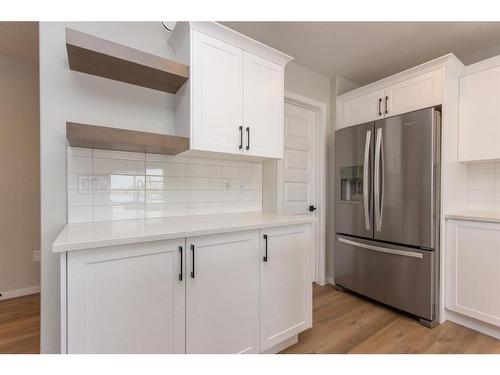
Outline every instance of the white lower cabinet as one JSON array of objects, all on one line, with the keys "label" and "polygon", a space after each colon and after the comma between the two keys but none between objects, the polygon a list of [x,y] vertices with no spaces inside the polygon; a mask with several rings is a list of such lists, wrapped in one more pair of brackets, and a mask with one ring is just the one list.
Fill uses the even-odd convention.
[{"label": "white lower cabinet", "polygon": [[62,313],[63,351],[69,353],[253,353],[276,351],[276,346],[312,326],[312,287],[310,275],[310,223],[266,229],[259,229],[163,241],[150,242],[67,252],[62,255]]},{"label": "white lower cabinet", "polygon": [[310,225],[305,225],[266,229],[261,231],[260,302],[260,351],[264,351],[292,337],[302,331],[312,326],[312,286],[310,274]]},{"label": "white lower cabinet", "polygon": [[186,241],[189,252],[187,273],[186,300],[186,353],[259,353],[258,331],[259,319],[259,230],[249,231],[190,238]]},{"label": "white lower cabinet", "polygon": [[181,273],[181,251],[184,247],[184,240],[164,241],[69,252],[67,258],[67,353],[184,353],[185,283],[178,277]]},{"label": "white lower cabinet", "polygon": [[500,327],[500,223],[492,223],[458,220],[447,220],[446,269],[446,308],[462,314]]}]

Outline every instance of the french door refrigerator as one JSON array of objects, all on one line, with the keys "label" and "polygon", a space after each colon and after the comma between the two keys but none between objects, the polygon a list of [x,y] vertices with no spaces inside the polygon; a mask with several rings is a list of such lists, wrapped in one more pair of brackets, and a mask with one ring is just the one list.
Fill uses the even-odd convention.
[{"label": "french door refrigerator", "polygon": [[335,284],[419,317],[420,323],[433,327],[438,321],[437,301],[438,295],[439,206],[440,114],[435,108],[430,108],[342,129],[335,132],[335,219],[334,276]]}]

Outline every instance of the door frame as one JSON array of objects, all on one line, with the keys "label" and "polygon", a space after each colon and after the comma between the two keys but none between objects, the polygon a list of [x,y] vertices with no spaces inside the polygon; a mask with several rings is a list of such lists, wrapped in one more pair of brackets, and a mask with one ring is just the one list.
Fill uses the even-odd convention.
[{"label": "door frame", "polygon": [[[315,112],[317,121],[316,138],[316,189],[317,221],[314,225],[316,228],[315,234],[316,238],[316,246],[313,253],[311,265],[312,265],[312,281],[322,285],[326,284],[326,180],[326,110],[327,107],[325,103],[287,91],[284,91],[284,102],[298,106]],[[277,209],[278,213],[283,213],[283,177],[282,172],[283,160],[277,160]]]}]

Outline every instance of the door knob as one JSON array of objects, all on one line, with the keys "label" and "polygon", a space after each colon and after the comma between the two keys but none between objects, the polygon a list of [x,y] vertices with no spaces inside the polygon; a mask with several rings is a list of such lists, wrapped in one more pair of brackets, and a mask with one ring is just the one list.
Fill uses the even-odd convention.
[{"label": "door knob", "polygon": [[312,212],[313,212],[317,209],[316,208],[314,205],[310,205],[309,207],[309,211]]}]

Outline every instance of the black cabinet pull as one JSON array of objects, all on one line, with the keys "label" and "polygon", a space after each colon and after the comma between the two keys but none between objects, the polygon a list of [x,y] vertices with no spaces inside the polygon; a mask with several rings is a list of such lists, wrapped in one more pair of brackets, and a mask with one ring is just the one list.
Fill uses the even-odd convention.
[{"label": "black cabinet pull", "polygon": [[250,128],[248,127],[246,127],[247,137],[247,141],[246,150],[249,150],[250,148]]},{"label": "black cabinet pull", "polygon": [[239,126],[240,138],[240,142],[239,149],[241,150],[243,147],[243,126]]},{"label": "black cabinet pull", "polygon": [[192,263],[191,278],[195,278],[195,247],[192,243],[190,247],[191,248],[192,254]]},{"label": "black cabinet pull", "polygon": [[181,281],[183,280],[183,247],[181,246],[179,246],[178,249],[180,253],[180,272],[178,276],[180,282]]},{"label": "black cabinet pull", "polygon": [[265,241],[265,256],[263,257],[263,261],[266,262],[268,262],[268,238],[267,234],[264,234],[263,237]]},{"label": "black cabinet pull", "polygon": [[382,115],[381,108],[382,98],[379,98],[378,108],[379,114],[380,117]]},{"label": "black cabinet pull", "polygon": [[387,95],[385,98],[385,113],[388,114],[388,99],[389,99]]}]

